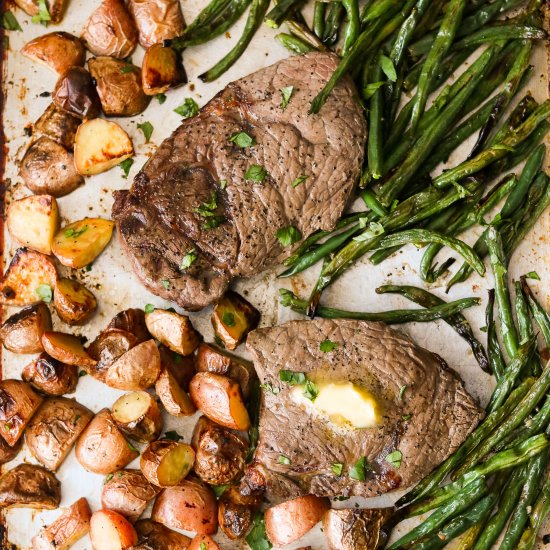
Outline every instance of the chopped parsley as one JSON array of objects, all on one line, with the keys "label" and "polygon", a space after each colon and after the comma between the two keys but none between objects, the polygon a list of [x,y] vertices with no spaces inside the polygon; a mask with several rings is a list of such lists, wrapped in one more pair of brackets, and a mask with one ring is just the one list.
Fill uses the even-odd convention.
[{"label": "chopped parsley", "polygon": [[235,316],[233,313],[229,312],[224,312],[222,316],[222,321],[225,325],[230,327],[235,326],[236,322],[235,321]]},{"label": "chopped parsley", "polygon": [[402,416],[403,421],[408,421],[412,418],[412,414],[407,414]]},{"label": "chopped parsley", "polygon": [[301,233],[298,229],[293,226],[289,226],[281,228],[276,232],[276,236],[280,243],[283,247],[287,247],[299,241],[302,237]]},{"label": "chopped parsley", "polygon": [[42,24],[46,26],[51,20],[51,16],[49,12],[46,0],[38,0],[38,14],[32,17],[32,23],[38,23]]},{"label": "chopped parsley", "polygon": [[167,290],[169,289],[171,285],[170,286],[170,281],[167,279],[162,279],[161,282],[162,286]]},{"label": "chopped parsley", "polygon": [[[200,550],[207,550],[207,547],[205,542],[201,542],[200,545]],[[223,495],[223,490],[222,493]],[[224,489],[225,491],[225,488]]]},{"label": "chopped parsley", "polygon": [[[354,241],[361,242],[373,239],[375,237],[382,235],[385,231],[383,226],[377,222],[370,222],[369,227],[357,236],[353,238]],[[366,223],[360,219],[360,228],[362,223]]]},{"label": "chopped parsley", "polygon": [[399,394],[399,400],[401,400],[402,402],[405,393],[408,388],[408,386],[406,385],[404,385],[400,387]]},{"label": "chopped parsley", "polygon": [[287,456],[283,455],[279,455],[278,460],[277,459],[278,464],[289,465],[291,464],[291,462],[289,458]]},{"label": "chopped parsley", "polygon": [[245,174],[245,179],[248,180],[257,182],[262,183],[267,175],[266,169],[262,165],[252,164],[247,170]]},{"label": "chopped parsley", "polygon": [[82,377],[87,376],[87,372],[84,370],[80,370],[78,374],[78,377]]},{"label": "chopped parsley", "polygon": [[401,465],[402,461],[402,453],[398,450],[396,450],[389,454],[385,457],[386,462],[387,462],[393,466],[394,468],[399,469]]},{"label": "chopped parsley", "polygon": [[245,539],[251,550],[271,550],[273,547],[267,537],[263,513],[257,512],[254,518],[251,530],[250,530]]},{"label": "chopped parsley", "polygon": [[337,476],[341,476],[343,472],[343,464],[341,463],[332,463],[331,466],[331,470],[333,474]]},{"label": "chopped parsley", "polygon": [[285,382],[291,385],[300,385],[306,383],[306,375],[302,372],[296,372],[288,370],[284,370],[279,371],[279,379],[283,382]]},{"label": "chopped parsley", "polygon": [[68,238],[77,238],[87,231],[88,227],[89,226],[85,225],[79,229],[71,228],[67,228],[64,232],[64,236]]},{"label": "chopped parsley", "polygon": [[309,176],[305,176],[303,175],[298,177],[291,183],[291,187],[294,188],[295,188],[301,184],[308,179]]},{"label": "chopped parsley", "polygon": [[206,218],[205,222],[203,225],[203,229],[211,229],[217,227],[225,221],[225,217],[221,215],[216,214],[217,205],[218,207],[217,200],[218,196],[216,190],[213,190],[210,198],[208,202],[202,203],[199,207],[195,208],[195,212],[199,214],[201,217]]},{"label": "chopped parsley", "polygon": [[38,297],[41,300],[46,303],[50,303],[52,300],[53,295],[51,286],[48,284],[40,284],[35,290],[35,292]]},{"label": "chopped parsley", "polygon": [[283,111],[285,110],[288,105],[289,102],[294,91],[294,86],[289,86],[285,87],[280,90],[282,98],[281,101],[281,107]]},{"label": "chopped parsley", "polygon": [[197,252],[195,248],[193,248],[187,252],[183,258],[179,268],[182,271],[184,271],[190,267],[197,259]]},{"label": "chopped parsley", "polygon": [[155,95],[155,97],[159,103],[159,104],[163,104],[166,100],[167,98],[166,94],[162,93],[159,93]]},{"label": "chopped parsley", "polygon": [[3,16],[2,23],[3,28],[9,31],[21,31],[23,30],[15,16],[11,11],[6,11]]},{"label": "chopped parsley", "polygon": [[[211,488],[217,498],[221,497],[221,496],[229,487],[229,485],[225,484],[227,485],[211,486]],[[205,543],[200,543],[203,544]]]},{"label": "chopped parsley", "polygon": [[379,88],[385,84],[385,82],[382,81],[370,83],[365,87],[363,89],[363,99],[365,100],[369,100]]},{"label": "chopped parsley", "polygon": [[320,343],[320,351],[327,353],[332,351],[338,348],[338,343],[332,341],[329,339],[327,339]]},{"label": "chopped parsley", "polygon": [[128,60],[122,67],[121,65],[120,71],[122,74],[126,74],[130,73],[134,71],[134,67],[131,60]]},{"label": "chopped parsley", "polygon": [[104,484],[106,484],[113,479],[114,475],[115,474],[111,473],[107,475],[104,480]]},{"label": "chopped parsley", "polygon": [[127,440],[127,445],[130,451],[135,452],[139,454],[139,450],[135,447],[128,441]]},{"label": "chopped parsley", "polygon": [[395,67],[392,61],[389,57],[384,55],[380,55],[379,62],[382,70],[388,79],[393,82],[397,81],[397,76]]},{"label": "chopped parsley", "polygon": [[366,458],[367,457],[362,457],[349,469],[348,476],[353,479],[360,481],[365,481],[367,472],[372,469],[371,468]]},{"label": "chopped parsley", "polygon": [[225,179],[223,179],[219,181],[220,188],[223,190],[227,187],[227,180]]},{"label": "chopped parsley", "polygon": [[167,432],[163,435],[162,439],[169,440],[177,442],[184,438],[177,432],[172,430]]},{"label": "chopped parsley", "polygon": [[128,176],[132,165],[133,165],[135,159],[131,158],[127,158],[119,164],[119,166],[122,170],[124,175],[122,177],[126,180]]},{"label": "chopped parsley", "polygon": [[191,98],[186,98],[182,104],[174,109],[174,112],[187,119],[195,116],[199,111],[199,107],[197,103]]},{"label": "chopped parsley", "polygon": [[261,388],[273,394],[273,395],[277,395],[280,391],[280,389],[276,387],[274,387],[272,383],[268,381],[269,382],[263,383],[265,384],[260,384],[260,388]]},{"label": "chopped parsley", "polygon": [[149,141],[154,130],[154,129],[153,125],[148,121],[144,121],[146,122],[137,125],[137,128],[142,131],[143,134],[146,142],[150,142]]},{"label": "chopped parsley", "polygon": [[255,139],[247,133],[243,131],[232,134],[228,140],[236,145],[241,148],[246,148],[255,145]]},{"label": "chopped parsley", "polygon": [[531,271],[525,275],[526,278],[540,281],[541,280],[540,277],[536,271]]},{"label": "chopped parsley", "polygon": [[152,304],[146,304],[144,309],[145,313],[151,313],[155,311],[155,306]]},{"label": "chopped parsley", "polygon": [[304,396],[308,399],[314,402],[317,397],[319,393],[319,389],[318,388],[314,382],[308,379],[305,384],[304,391]]}]

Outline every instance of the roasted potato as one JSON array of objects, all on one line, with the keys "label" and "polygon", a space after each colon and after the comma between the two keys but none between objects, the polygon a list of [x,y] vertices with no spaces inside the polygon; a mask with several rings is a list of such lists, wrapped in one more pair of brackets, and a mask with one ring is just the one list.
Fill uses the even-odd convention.
[{"label": "roasted potato", "polygon": [[12,202],[8,208],[6,218],[8,230],[11,236],[22,245],[44,254],[50,254],[53,238],[59,227],[60,219],[58,205],[55,197],[48,195],[34,195]]},{"label": "roasted potato", "polygon": [[218,522],[220,527],[230,540],[242,539],[247,534],[251,527],[254,519],[254,516],[261,503],[261,499],[257,497],[241,495],[237,487],[231,486],[223,492],[218,503]]},{"label": "roasted potato", "polygon": [[84,348],[80,339],[73,335],[65,333],[52,331],[53,332],[45,332],[42,337],[42,343],[46,352],[52,357],[66,364],[79,366],[86,370],[95,368],[97,362],[91,357],[90,357]]},{"label": "roasted potato", "polygon": [[170,487],[178,484],[186,477],[193,467],[195,456],[193,448],[189,445],[170,440],[159,440],[151,442],[142,453],[140,460],[140,466],[143,474],[150,482],[159,487]]},{"label": "roasted potato", "polygon": [[159,347],[159,351],[161,359],[161,369],[163,370],[168,369],[173,376],[178,384],[183,390],[188,391],[189,383],[195,373],[195,362],[193,356],[184,356],[172,351],[162,344]]},{"label": "roasted potato", "polygon": [[87,121],[80,125],[77,131],[75,142],[75,165],[78,172],[84,175],[94,175],[109,170],[132,156],[134,152],[132,143],[127,133],[116,123],[102,119],[94,119]]},{"label": "roasted potato", "polygon": [[112,415],[117,425],[124,433],[137,440],[143,442],[150,442],[155,440],[159,437],[163,427],[162,415],[159,407],[156,401],[152,395],[144,391],[135,391],[137,392],[127,393],[116,400],[112,407]]},{"label": "roasted potato", "polygon": [[137,26],[139,35],[139,41],[142,47],[147,48],[153,45],[181,35],[185,27],[185,23],[181,10],[179,0],[130,0],[128,6]]},{"label": "roasted potato", "polygon": [[229,290],[215,305],[211,320],[216,335],[223,343],[227,349],[234,350],[242,342],[250,331],[257,327],[260,317],[259,311],[240,295]]},{"label": "roasted potato", "polygon": [[121,470],[109,475],[103,486],[101,497],[102,508],[113,510],[126,517],[129,521],[133,523],[138,519],[145,509],[150,501],[160,492],[159,488],[151,484],[139,470],[133,469]]},{"label": "roasted potato", "polygon": [[41,136],[33,143],[26,152],[21,162],[20,169],[20,174],[26,186],[35,194],[48,194],[58,198],[73,191],[85,182],[76,169],[73,155],[59,143],[46,136]]},{"label": "roasted potato", "polygon": [[193,354],[199,343],[199,336],[193,327],[188,317],[170,311],[159,309],[155,309],[154,311],[145,315],[145,320],[147,328],[152,335],[163,344],[173,351],[185,356]]},{"label": "roasted potato", "polygon": [[22,379],[40,392],[52,396],[59,396],[72,393],[76,390],[79,375],[77,366],[63,363],[51,357],[47,353],[42,353],[37,359],[26,365],[21,374]]},{"label": "roasted potato", "polygon": [[216,542],[208,535],[196,535],[191,542],[187,549],[188,550],[220,550],[220,548]]},{"label": "roasted potato", "polygon": [[191,540],[184,535],[170,529],[159,523],[146,519],[136,522],[135,527],[140,539],[140,543],[132,550],[186,550]]},{"label": "roasted potato", "polygon": [[82,119],[92,119],[98,117],[101,112],[101,103],[95,87],[93,79],[88,71],[82,67],[71,67],[60,76],[56,84],[52,95],[52,99],[55,105],[60,109],[68,112]]},{"label": "roasted potato", "polygon": [[123,0],[103,0],[97,9],[91,14],[84,27],[81,37],[85,42],[88,49],[96,56],[108,56],[120,59],[125,59],[131,55],[138,42],[138,34],[135,26]]},{"label": "roasted potato", "polygon": [[145,94],[150,96],[166,92],[168,89],[177,87],[187,82],[187,77],[180,54],[170,47],[160,43],[150,46],[146,51],[143,59],[141,72],[142,82],[142,87]]},{"label": "roasted potato", "polygon": [[88,60],[89,70],[96,83],[103,111],[108,116],[136,116],[145,110],[149,103],[151,98],[143,92],[141,78],[141,69],[129,62],[102,56]]},{"label": "roasted potato", "polygon": [[181,388],[176,379],[168,369],[163,369],[160,374],[155,384],[155,390],[164,407],[169,414],[173,416],[189,416],[195,413],[196,409],[188,394]]},{"label": "roasted potato", "polygon": [[82,268],[93,262],[101,253],[110,241],[114,227],[114,222],[101,218],[86,218],[72,223],[64,227],[55,234],[52,246],[52,251],[62,265],[76,269]]},{"label": "roasted potato", "polygon": [[38,394],[34,392],[30,385],[20,380],[12,379],[7,379],[0,382],[0,421],[2,424],[1,435],[8,445],[15,446],[22,435],[25,428],[42,402],[42,398]]},{"label": "roasted potato", "polygon": [[159,377],[160,373],[160,355],[154,340],[148,340],[137,345],[125,353],[106,371],[104,380],[106,384],[114,388],[130,391],[144,390],[153,386]]},{"label": "roasted potato", "polygon": [[60,491],[60,484],[53,473],[47,470],[41,466],[23,463],[10,470],[0,478],[0,508],[9,508],[20,507],[40,509],[56,509],[59,505],[61,496]]},{"label": "roasted potato", "polygon": [[324,514],[330,507],[328,500],[312,495],[308,495],[290,500],[269,508],[265,511],[264,518],[267,537],[275,546],[284,546],[297,540],[303,536],[315,526],[320,521]]},{"label": "roasted potato", "polygon": [[67,550],[81,538],[88,533],[90,526],[91,511],[86,498],[80,498],[63,512],[53,523],[41,530],[39,534],[32,538],[32,550]]},{"label": "roasted potato", "polygon": [[45,400],[30,421],[25,432],[25,441],[32,455],[43,465],[52,471],[56,471],[65,459],[79,436],[93,417],[93,413],[88,409],[74,400],[62,397],[54,397]]},{"label": "roasted potato", "polygon": [[36,38],[27,43],[21,50],[22,54],[33,60],[43,64],[58,74],[63,74],[70,68],[74,66],[83,66],[85,62],[86,52],[83,44],[80,39],[66,32],[52,32]]},{"label": "roasted potato", "polygon": [[109,367],[113,365],[122,355],[138,344],[138,340],[136,336],[124,330],[108,329],[100,333],[87,349],[90,356],[97,361],[97,364],[94,369],[95,370],[88,372],[95,377],[103,381]]},{"label": "roasted potato", "polygon": [[99,510],[93,513],[90,522],[90,537],[93,550],[124,550],[134,546],[138,541],[138,536],[132,524],[122,515],[112,510]]},{"label": "roasted potato", "polygon": [[139,455],[136,449],[128,443],[114,421],[108,408],[99,411],[85,429],[77,442],[75,450],[77,460],[87,470],[91,472],[105,475],[122,469]]},{"label": "roasted potato", "polygon": [[107,329],[117,329],[125,331],[134,335],[137,339],[137,344],[145,341],[151,339],[151,335],[147,329],[145,322],[145,314],[143,310],[135,308],[129,308],[118,313],[108,324]]},{"label": "roasted potato", "polygon": [[[46,0],[46,6],[50,15],[52,23],[59,23],[61,20],[64,13],[67,2],[67,0]],[[39,4],[38,0],[15,0],[15,4],[25,11],[29,16],[35,16],[39,14]]]},{"label": "roasted potato", "polygon": [[323,517],[323,531],[329,546],[330,550],[353,550],[360,548],[367,550],[374,550],[383,547],[390,534],[383,529],[384,525],[394,512],[394,508],[374,509],[363,509],[353,508],[351,509],[340,509],[328,510]]},{"label": "roasted potato", "polygon": [[151,519],[171,528],[194,532],[198,534],[214,534],[217,530],[217,500],[211,489],[196,479],[187,478],[178,485],[164,489],[157,497],[152,510]]},{"label": "roasted potato", "polygon": [[46,136],[59,143],[67,150],[73,151],[77,128],[81,124],[82,120],[67,112],[57,108],[55,104],[51,103],[42,115],[33,125],[33,135]]},{"label": "roasted potato", "polygon": [[223,485],[228,484],[241,477],[244,471],[248,447],[248,443],[241,435],[214,423],[205,416],[201,416],[195,426],[192,439],[192,445],[196,453],[194,471],[203,481],[211,485]]},{"label": "roasted potato", "polygon": [[212,345],[204,343],[200,343],[197,351],[196,360],[196,370],[199,372],[212,372],[218,374],[223,374],[228,376],[239,383],[244,398],[248,399],[251,395],[253,383],[257,379],[253,364],[239,357],[233,356],[224,352]]},{"label": "roasted potato", "polygon": [[86,288],[83,284],[75,280],[66,278],[61,278],[57,282],[54,294],[54,307],[61,320],[70,325],[79,325],[85,323],[93,314],[97,308],[97,301],[93,293]]},{"label": "roasted potato", "polygon": [[44,350],[41,340],[42,335],[52,328],[50,311],[45,304],[42,302],[33,306],[26,307],[10,317],[4,322],[0,328],[0,337],[5,348],[14,353],[25,354],[39,353]]},{"label": "roasted potato", "polygon": [[238,430],[248,430],[250,426],[250,419],[243,400],[239,384],[226,376],[216,374],[208,372],[198,372],[191,381],[189,390],[191,399],[196,407],[205,415],[213,421],[228,428]]},{"label": "roasted potato", "polygon": [[21,447],[24,438],[20,438],[16,444],[13,447],[7,444],[7,443],[4,439],[0,437],[0,465],[6,464],[15,458],[18,454],[21,448]]}]

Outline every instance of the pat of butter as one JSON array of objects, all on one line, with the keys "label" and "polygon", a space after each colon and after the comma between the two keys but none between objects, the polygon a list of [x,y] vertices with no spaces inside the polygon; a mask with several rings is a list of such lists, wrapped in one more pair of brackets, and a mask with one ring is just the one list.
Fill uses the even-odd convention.
[{"label": "pat of butter", "polygon": [[293,391],[296,399],[303,403],[307,402],[319,412],[328,416],[331,421],[337,424],[350,424],[355,428],[367,428],[375,426],[377,422],[376,402],[372,396],[364,389],[350,382],[317,384],[319,393],[313,402],[303,395],[303,387],[296,387]]}]

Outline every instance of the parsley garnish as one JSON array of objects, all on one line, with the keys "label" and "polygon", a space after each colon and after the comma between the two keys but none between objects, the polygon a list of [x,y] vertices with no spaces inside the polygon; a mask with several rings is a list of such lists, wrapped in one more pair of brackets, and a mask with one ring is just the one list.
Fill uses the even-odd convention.
[{"label": "parsley garnish", "polygon": [[161,282],[162,286],[167,290],[169,289],[171,285],[170,286],[170,281],[167,279],[162,279]]},{"label": "parsley garnish", "polygon": [[[361,242],[373,239],[375,237],[382,235],[385,231],[383,226],[377,222],[370,222],[368,228],[357,236],[353,238],[354,241]],[[362,223],[366,223],[360,220],[360,228]]]},{"label": "parsley garnish", "polygon": [[399,400],[403,400],[404,395],[406,390],[407,390],[408,386],[406,385],[402,386],[401,385],[399,392]]},{"label": "parsley garnish", "polygon": [[291,385],[300,385],[306,383],[306,377],[304,373],[300,372],[296,372],[288,370],[284,370],[279,371],[279,378],[282,382],[286,382]]},{"label": "parsley garnish", "polygon": [[[201,542],[200,545],[200,550],[207,550],[207,547],[205,542]],[[225,487],[223,492],[222,490],[222,495],[225,490]]]},{"label": "parsley garnish", "polygon": [[23,30],[18,21],[14,15],[11,11],[6,11],[3,16],[2,23],[3,28],[10,31],[21,31]]},{"label": "parsley garnish", "polygon": [[288,105],[289,102],[294,90],[294,86],[289,86],[285,87],[280,90],[282,98],[281,101],[281,107],[283,111],[285,110]]},{"label": "parsley garnish", "polygon": [[405,414],[407,415],[403,415],[402,418],[404,421],[408,421],[412,418],[412,414]]},{"label": "parsley garnish", "polygon": [[83,377],[87,375],[87,372],[83,370],[80,370],[78,374],[78,377]]},{"label": "parsley garnish", "polygon": [[254,138],[245,132],[243,131],[232,134],[229,140],[239,147],[242,148],[246,148],[251,146],[255,144]]},{"label": "parsley garnish", "polygon": [[39,23],[47,26],[47,25],[51,20],[51,16],[49,12],[46,0],[38,0],[38,7],[39,11],[38,14],[32,17],[32,23]]},{"label": "parsley garnish", "polygon": [[291,462],[289,458],[284,455],[279,455],[277,462],[280,464],[288,465],[292,463]]},{"label": "parsley garnish", "polygon": [[260,384],[260,388],[265,389],[263,390],[268,391],[274,395],[277,395],[280,391],[280,389],[276,387],[275,388],[271,382],[267,382],[263,384]]},{"label": "parsley garnish", "polygon": [[[211,486],[211,488],[218,499],[229,487],[229,485],[225,484],[227,485]],[[203,544],[205,543],[200,543]]]},{"label": "parsley garnish", "polygon": [[178,442],[179,441],[184,438],[182,436],[177,433],[179,432],[173,431],[167,431],[162,438],[163,439],[174,441]]},{"label": "parsley garnish", "polygon": [[104,484],[106,484],[115,476],[113,475],[115,474],[111,473],[109,474],[105,477]]},{"label": "parsley garnish", "polygon": [[35,290],[36,295],[44,302],[49,304],[52,300],[53,295],[51,286],[48,284],[40,284]]},{"label": "parsley garnish", "polygon": [[526,278],[540,281],[541,280],[540,277],[537,272],[533,271],[531,271],[525,275]]},{"label": "parsley garnish", "polygon": [[338,348],[338,343],[332,341],[329,339],[327,339],[320,343],[320,351],[327,353],[332,351]]},{"label": "parsley garnish", "polygon": [[127,441],[127,445],[130,451],[139,453],[138,449],[133,446],[129,441]]},{"label": "parsley garnish", "polygon": [[195,208],[195,212],[197,212],[201,217],[207,218],[203,226],[204,229],[211,229],[217,227],[226,220],[225,219],[224,216],[218,215],[215,212],[217,208],[217,194],[216,190],[213,190],[209,201],[202,203],[199,207]]},{"label": "parsley garnish", "polygon": [[64,232],[64,236],[68,238],[77,238],[87,231],[88,227],[89,226],[85,225],[79,229],[69,228],[67,228]]},{"label": "parsley garnish", "polygon": [[271,550],[273,547],[267,538],[263,514],[261,512],[257,512],[253,521],[252,527],[245,539],[251,550]]},{"label": "parsley garnish", "polygon": [[299,241],[302,237],[301,233],[298,229],[293,226],[289,226],[281,228],[276,232],[276,236],[282,246],[285,247],[289,246]]},{"label": "parsley garnish", "polygon": [[310,380],[306,380],[305,387],[303,392],[305,397],[313,402],[314,402],[317,397],[319,393],[319,389],[318,388],[314,382]]},{"label": "parsley garnish", "polygon": [[119,165],[119,166],[122,170],[124,174],[122,177],[125,179],[128,177],[132,164],[133,166],[134,160],[133,158],[127,158],[126,160],[122,161]]},{"label": "parsley garnish", "polygon": [[341,476],[343,471],[343,464],[341,463],[332,463],[331,466],[331,471],[337,476]]},{"label": "parsley garnish", "polygon": [[367,457],[361,457],[350,469],[348,473],[349,477],[356,480],[360,481],[364,481],[366,479],[366,475],[367,471],[371,470],[371,468],[366,458]]},{"label": "parsley garnish", "polygon": [[181,271],[184,271],[190,267],[197,259],[197,253],[196,249],[192,248],[194,249],[189,250],[183,258],[179,268],[180,268]]},{"label": "parsley garnish", "polygon": [[152,313],[154,310],[155,312],[155,306],[152,304],[146,304],[144,309],[145,313]]},{"label": "parsley garnish", "polygon": [[262,183],[267,175],[267,171],[262,165],[253,164],[247,170],[245,174],[245,179],[248,180]]},{"label": "parsley garnish", "polygon": [[397,76],[395,67],[391,59],[384,55],[380,55],[379,62],[380,62],[380,66],[382,70],[388,79],[393,82],[397,81]]},{"label": "parsley garnish", "polygon": [[127,74],[133,72],[134,68],[133,64],[132,64],[131,60],[129,61],[127,61],[122,67],[121,65],[120,72],[123,74]]},{"label": "parsley garnish", "polygon": [[146,142],[150,142],[149,141],[154,130],[154,129],[153,125],[148,121],[144,121],[146,122],[137,125],[137,128],[142,131],[143,134]]},{"label": "parsley garnish", "polygon": [[381,81],[377,82],[374,82],[369,84],[364,88],[363,89],[363,99],[368,100],[370,99],[379,88],[385,84],[385,82]]},{"label": "parsley garnish", "polygon": [[174,113],[175,112],[184,118],[190,118],[195,116],[199,111],[199,107],[197,103],[191,98],[185,98],[184,103],[174,109]]},{"label": "parsley garnish", "polygon": [[222,316],[222,321],[225,325],[230,327],[235,326],[235,316],[233,313],[229,312],[224,312]]},{"label": "parsley garnish", "polygon": [[291,183],[291,187],[294,188],[295,188],[308,179],[309,176],[299,176]]},{"label": "parsley garnish", "polygon": [[385,457],[386,462],[390,463],[394,468],[399,469],[401,465],[402,461],[402,453],[398,450],[396,450],[389,454]]},{"label": "parsley garnish", "polygon": [[219,181],[220,188],[223,190],[225,189],[227,185],[227,180],[225,179],[223,179]]},{"label": "parsley garnish", "polygon": [[162,93],[160,93],[155,95],[156,98],[159,103],[159,104],[163,104],[165,102],[167,98],[166,94]]}]

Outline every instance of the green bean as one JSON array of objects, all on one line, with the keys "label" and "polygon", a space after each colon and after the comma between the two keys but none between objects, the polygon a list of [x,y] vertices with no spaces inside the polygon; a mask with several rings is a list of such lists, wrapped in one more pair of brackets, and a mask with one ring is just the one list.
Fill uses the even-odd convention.
[{"label": "green bean", "polygon": [[421,116],[424,111],[428,97],[430,85],[434,78],[434,74],[437,67],[443,60],[450,48],[457,30],[461,22],[466,0],[449,0],[447,10],[433,44],[423,65],[419,80],[416,94],[414,100],[414,104],[411,116],[411,129],[416,132]]},{"label": "green bean", "polygon": [[[490,373],[491,372],[487,357],[481,343],[476,339],[468,322],[462,314],[457,314],[444,320],[457,331],[456,332],[466,340],[472,349],[478,363],[483,370]],[[393,293],[397,293],[412,301],[426,308],[442,305],[445,301],[433,294],[423,289],[411,286],[384,285],[375,289],[377,294]]]},{"label": "green bean", "polygon": [[245,51],[261,23],[269,5],[269,0],[252,0],[250,11],[247,19],[243,33],[237,43],[229,53],[213,67],[198,77],[205,82],[210,82],[216,79],[229,69],[241,56]]},{"label": "green bean", "polygon": [[272,10],[265,16],[265,23],[272,28],[278,28],[291,14],[304,0],[279,0]]},{"label": "green bean", "polygon": [[433,509],[454,498],[466,485],[483,476],[487,476],[496,472],[509,469],[523,464],[528,461],[531,457],[535,456],[548,447],[548,438],[543,434],[539,434],[522,442],[513,448],[501,451],[493,455],[484,462],[474,467],[470,467],[453,482],[440,488],[424,501],[412,505],[408,511],[410,516],[421,514]]},{"label": "green bean", "polygon": [[346,11],[348,20],[344,33],[344,41],[342,49],[342,56],[345,56],[356,41],[361,31],[361,23],[359,13],[359,9],[358,0],[341,0],[342,4]]},{"label": "green bean", "polygon": [[490,288],[488,302],[486,310],[487,342],[487,347],[488,359],[492,369],[498,382],[503,377],[506,369],[506,364],[504,360],[496,332],[496,326],[494,322],[494,312],[495,290]]},{"label": "green bean", "polygon": [[335,44],[338,40],[339,30],[343,18],[345,13],[344,7],[340,1],[335,1],[330,3],[330,9],[326,21],[324,35],[322,41],[328,46]]},{"label": "green bean", "polygon": [[405,50],[411,39],[419,22],[424,15],[431,4],[431,0],[418,0],[416,4],[408,17],[406,18],[398,32],[390,53],[390,58],[396,66],[402,62]]},{"label": "green bean", "polygon": [[326,2],[316,0],[314,6],[313,31],[318,38],[322,40],[324,35],[325,25]]},{"label": "green bean", "polygon": [[299,54],[307,53],[315,50],[312,46],[300,38],[290,34],[284,33],[280,33],[276,35],[276,39],[287,49],[292,52]]},{"label": "green bean", "polygon": [[546,33],[542,30],[532,26],[526,25],[497,25],[493,26],[489,26],[468,36],[456,43],[454,47],[459,48],[468,48],[474,46],[478,46],[483,43],[511,39],[520,39],[541,40],[546,37]]},{"label": "green bean", "polygon": [[363,24],[377,19],[384,16],[389,10],[397,11],[400,6],[400,2],[393,0],[376,0],[370,4],[365,5],[362,13],[360,19]]},{"label": "green bean", "polygon": [[[367,154],[369,170],[371,177],[378,180],[382,175],[383,157],[383,126],[384,122],[383,115],[384,110],[383,99],[383,90],[379,88],[372,96],[369,103],[370,107],[368,115],[369,119],[369,129],[367,141]],[[383,77],[383,73],[379,59],[377,59],[372,68],[372,82],[380,82]]]},{"label": "green bean", "polygon": [[497,133],[490,142],[490,145],[501,142],[504,137],[515,129],[531,115],[537,107],[539,105],[534,98],[528,93],[521,100],[516,106],[505,124],[504,123]]},{"label": "green bean", "polygon": [[426,520],[411,530],[388,547],[387,550],[400,550],[409,548],[416,543],[422,538],[432,533],[440,528],[451,518],[469,508],[487,494],[488,488],[484,477],[480,477],[464,487],[455,497],[454,499],[446,503],[437,510]]},{"label": "green bean", "polygon": [[186,27],[181,36],[172,39],[171,43],[171,47],[179,52],[184,48],[181,44],[187,37],[191,37],[196,33],[204,33],[204,28],[210,24],[218,17],[226,11],[232,4],[232,0],[212,0],[199,14],[193,21],[193,22]]},{"label": "green bean", "polygon": [[295,19],[287,19],[285,22],[287,27],[291,34],[300,39],[304,42],[308,44],[312,49],[320,51],[326,51],[327,49],[325,45],[310,31],[307,25]]},{"label": "green bean", "polygon": [[536,539],[538,533],[550,512],[550,474],[548,474],[544,483],[530,513],[530,524],[523,533],[517,546],[518,550],[529,550],[535,547]]},{"label": "green bean", "polygon": [[[520,281],[514,281],[515,293],[515,308],[519,337],[521,342],[527,341],[535,338],[533,327],[531,321],[528,302],[522,291]],[[528,373],[535,376],[540,375],[540,363],[534,358],[529,362],[528,369]]]},{"label": "green bean", "polygon": [[541,332],[545,341],[546,346],[550,348],[550,316],[539,303],[527,282],[526,276],[522,276],[520,279],[522,289],[529,302],[531,313]]}]

